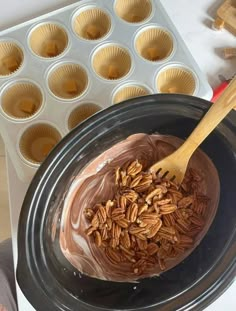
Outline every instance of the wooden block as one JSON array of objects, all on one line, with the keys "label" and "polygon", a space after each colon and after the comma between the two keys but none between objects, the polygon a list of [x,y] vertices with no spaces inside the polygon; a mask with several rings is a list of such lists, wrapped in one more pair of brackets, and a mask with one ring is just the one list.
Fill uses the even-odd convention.
[{"label": "wooden block", "polygon": [[[225,22],[223,27],[234,35],[236,36],[236,4],[235,0],[225,0],[218,9],[217,12],[217,18],[219,21],[219,23]],[[220,25],[220,27],[222,27],[221,24]]]},{"label": "wooden block", "polygon": [[150,60],[155,61],[160,59],[160,56],[157,48],[155,47],[151,47],[147,49],[147,52]]},{"label": "wooden block", "polygon": [[108,70],[108,78],[111,79],[115,79],[119,78],[119,71],[116,65],[109,65]]},{"label": "wooden block", "polygon": [[223,52],[225,60],[226,59],[230,59],[236,57],[236,48],[224,48]]},{"label": "wooden block", "polygon": [[78,87],[77,82],[73,79],[68,79],[70,80],[66,80],[64,83],[64,86],[63,86],[66,93],[71,94],[72,94],[76,95],[78,92]]},{"label": "wooden block", "polygon": [[54,146],[54,144],[50,143],[46,143],[42,146],[42,150],[41,151],[43,156],[45,157],[50,153]]},{"label": "wooden block", "polygon": [[28,98],[24,99],[20,102],[19,107],[22,112],[29,114],[33,114],[35,110],[35,105],[33,100],[31,99],[26,99]]},{"label": "wooden block", "polygon": [[3,62],[4,67],[8,69],[10,72],[14,72],[19,66],[17,60],[14,56],[8,56],[4,58],[3,58],[2,62]]},{"label": "wooden block", "polygon": [[47,56],[52,57],[57,56],[58,54],[58,49],[57,42],[55,40],[51,40],[47,42],[46,45],[45,51],[47,55]]},{"label": "wooden block", "polygon": [[97,26],[96,26],[92,24],[88,26],[86,30],[86,33],[89,39],[98,39],[101,35],[100,31]]},{"label": "wooden block", "polygon": [[212,28],[215,30],[219,30],[223,29],[225,24],[224,20],[221,20],[223,19],[217,17],[214,22],[213,21]]}]

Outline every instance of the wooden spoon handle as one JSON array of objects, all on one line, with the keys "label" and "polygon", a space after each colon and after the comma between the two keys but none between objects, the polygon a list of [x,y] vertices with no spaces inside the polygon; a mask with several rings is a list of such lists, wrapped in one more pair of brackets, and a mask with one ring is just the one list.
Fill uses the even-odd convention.
[{"label": "wooden spoon handle", "polygon": [[236,108],[236,76],[226,89],[215,103],[211,107],[202,119],[186,141],[181,147],[181,153],[184,152],[184,155],[190,157],[197,148],[205,139],[216,127],[235,106]]}]

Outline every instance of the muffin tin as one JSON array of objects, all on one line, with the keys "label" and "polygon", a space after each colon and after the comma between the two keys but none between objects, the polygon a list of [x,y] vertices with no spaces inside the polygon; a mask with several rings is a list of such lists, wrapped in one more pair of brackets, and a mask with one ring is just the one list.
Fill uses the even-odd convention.
[{"label": "muffin tin", "polygon": [[212,95],[212,89],[198,67],[160,2],[148,0],[125,0],[107,1],[103,0],[93,1],[82,0],[76,3],[9,29],[0,33],[0,131],[6,147],[20,179],[24,181],[29,181],[43,160],[58,141],[78,124],[91,115],[100,110],[129,98],[156,93],[182,93],[210,99]]}]

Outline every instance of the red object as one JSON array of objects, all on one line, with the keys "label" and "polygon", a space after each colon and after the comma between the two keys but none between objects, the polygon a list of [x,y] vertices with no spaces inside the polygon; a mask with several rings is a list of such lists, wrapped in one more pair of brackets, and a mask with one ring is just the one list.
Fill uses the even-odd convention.
[{"label": "red object", "polygon": [[215,102],[218,98],[226,88],[230,82],[232,80],[228,80],[224,81],[217,87],[213,90],[213,96],[211,101],[214,102]]}]

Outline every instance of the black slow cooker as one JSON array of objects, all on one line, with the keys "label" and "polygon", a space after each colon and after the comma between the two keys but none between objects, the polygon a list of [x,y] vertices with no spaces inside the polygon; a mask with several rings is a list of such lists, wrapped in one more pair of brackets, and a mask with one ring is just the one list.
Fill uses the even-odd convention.
[{"label": "black slow cooker", "polygon": [[[157,277],[144,279],[137,283],[116,283],[94,279],[83,275],[74,269],[62,254],[58,241],[61,214],[63,206],[63,199],[75,175],[90,161],[98,155],[119,141],[134,133],[154,133],[169,134],[185,139],[191,132],[209,107],[210,103],[199,98],[180,95],[168,95],[162,94],[132,99],[125,102],[111,107],[98,113],[84,122],[71,132],[58,144],[38,170],[27,192],[21,211],[18,232],[18,251],[17,280],[21,289],[26,297],[36,310],[80,310],[171,310],[202,310],[226,290],[234,279],[236,270],[236,187],[235,183],[236,171],[236,112],[231,112],[206,140],[202,145],[202,149],[212,160],[218,171],[221,185],[220,201],[216,216],[206,236],[192,254],[179,265]],[[57,226],[53,225],[57,218]]]}]

